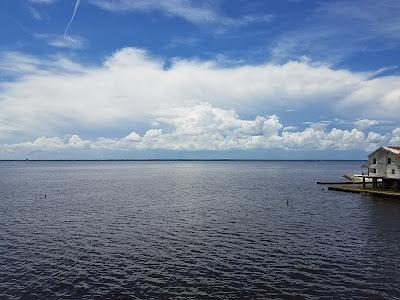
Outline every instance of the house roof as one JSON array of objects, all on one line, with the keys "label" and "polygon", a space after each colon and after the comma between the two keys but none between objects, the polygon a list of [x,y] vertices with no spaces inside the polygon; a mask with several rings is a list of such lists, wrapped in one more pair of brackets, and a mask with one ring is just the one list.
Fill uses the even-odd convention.
[{"label": "house roof", "polygon": [[395,157],[400,159],[400,146],[387,146],[382,148],[384,148],[384,149],[389,151],[393,153]]},{"label": "house roof", "polygon": [[389,151],[395,154],[400,154],[400,146],[386,146],[382,148],[384,148],[384,149]]},{"label": "house roof", "polygon": [[383,149],[390,152],[394,154],[395,156],[396,157],[400,159],[400,146],[385,146],[381,147],[377,149],[368,155],[369,157],[379,150],[382,149]]}]

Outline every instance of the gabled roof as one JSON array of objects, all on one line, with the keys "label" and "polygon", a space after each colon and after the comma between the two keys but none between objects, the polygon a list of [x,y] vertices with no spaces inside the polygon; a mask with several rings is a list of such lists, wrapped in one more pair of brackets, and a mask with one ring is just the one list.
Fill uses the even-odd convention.
[{"label": "gabled roof", "polygon": [[400,146],[384,146],[382,147],[381,147],[377,149],[368,155],[369,156],[373,155],[375,153],[381,149],[383,149],[392,153],[398,158],[400,158]]}]

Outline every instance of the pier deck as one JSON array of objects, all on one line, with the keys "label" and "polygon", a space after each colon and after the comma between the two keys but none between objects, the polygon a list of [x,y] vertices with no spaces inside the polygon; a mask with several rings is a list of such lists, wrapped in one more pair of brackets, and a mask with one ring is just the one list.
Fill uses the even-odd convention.
[{"label": "pier deck", "polygon": [[363,186],[350,185],[342,186],[338,185],[340,186],[329,186],[328,189],[329,190],[339,191],[357,193],[364,193],[368,194],[385,196],[398,197],[400,200],[400,192],[398,192],[390,190],[385,190],[377,188],[371,188],[369,187],[363,188]]}]

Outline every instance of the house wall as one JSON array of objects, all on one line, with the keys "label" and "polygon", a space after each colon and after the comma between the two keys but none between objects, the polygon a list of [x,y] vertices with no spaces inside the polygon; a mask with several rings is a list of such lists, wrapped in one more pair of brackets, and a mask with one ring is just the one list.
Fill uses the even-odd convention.
[{"label": "house wall", "polygon": [[[368,159],[369,161],[369,175],[372,177],[386,177],[387,172],[386,159],[386,153],[387,151],[382,148],[380,148],[380,149],[376,151],[369,155]],[[376,173],[372,173],[372,169],[376,169]],[[376,159],[376,163],[374,165],[374,158]]]},{"label": "house wall", "polygon": [[[400,179],[400,158],[397,157],[389,151],[388,151],[383,148],[381,148],[376,151],[372,153],[368,156],[369,168],[369,176],[374,177],[382,177],[394,179]],[[390,165],[387,162],[387,158],[390,157],[392,161]],[[372,173],[370,169],[376,169],[376,173]],[[376,164],[372,163],[374,158],[376,158]],[[395,174],[392,174],[392,169],[395,169]]]},{"label": "house wall", "polygon": [[[389,164],[387,164],[387,168],[386,173],[387,171],[387,177],[393,179],[400,179],[400,159],[394,155],[389,153],[387,157],[390,157],[392,162],[391,162],[390,166]],[[394,169],[395,170],[395,174],[392,174],[392,170]]]}]

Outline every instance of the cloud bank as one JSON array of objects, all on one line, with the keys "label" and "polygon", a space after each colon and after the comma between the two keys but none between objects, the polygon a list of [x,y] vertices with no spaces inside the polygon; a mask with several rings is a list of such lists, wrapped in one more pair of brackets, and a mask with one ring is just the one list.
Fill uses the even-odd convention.
[{"label": "cloud bank", "polygon": [[[376,77],[374,73],[360,73],[332,68],[326,65],[300,61],[291,61],[284,64],[270,64],[235,66],[221,66],[215,61],[205,61],[176,59],[169,63],[149,55],[144,49],[125,48],[115,52],[99,66],[84,65],[62,56],[40,58],[15,52],[0,53],[0,68],[3,78],[0,84],[0,142],[2,149],[57,149],[84,144],[88,147],[113,147],[145,149],[185,149],[189,150],[220,149],[302,148],[307,149],[368,149],[372,145],[397,142],[398,130],[383,134],[361,131],[377,124],[375,120],[397,120],[400,113],[400,78],[396,76]],[[290,124],[284,124],[273,112],[305,108],[318,106],[341,117],[352,117],[358,129],[320,128],[316,126],[300,130]],[[124,138],[100,138],[102,131],[107,131],[109,136],[114,132],[121,132],[126,130],[139,132]],[[72,141],[64,139],[65,134],[74,133]],[[249,120],[241,119],[241,115],[252,116]],[[84,134],[88,139],[78,138]]]},{"label": "cloud bank", "polygon": [[169,130],[151,128],[142,135],[135,132],[121,138],[106,138],[102,137],[95,140],[82,139],[77,135],[67,135],[62,138],[56,137],[40,137],[31,142],[1,145],[0,150],[13,152],[18,151],[26,152],[37,151],[82,150],[140,150],[153,149],[194,151],[198,150],[267,149],[299,149],[320,150],[329,149],[342,150],[357,149],[372,150],[384,143],[395,143],[400,142],[400,128],[395,129],[390,135],[383,136],[373,132],[366,134],[358,129],[344,130],[334,128],[328,131],[318,128],[308,128],[303,131],[292,131],[282,130],[283,126],[278,117],[274,115],[266,117],[257,116],[254,120],[241,120],[234,111],[214,108],[207,104],[200,104],[192,107],[182,107],[163,117],[158,118],[159,123],[169,125]]}]

